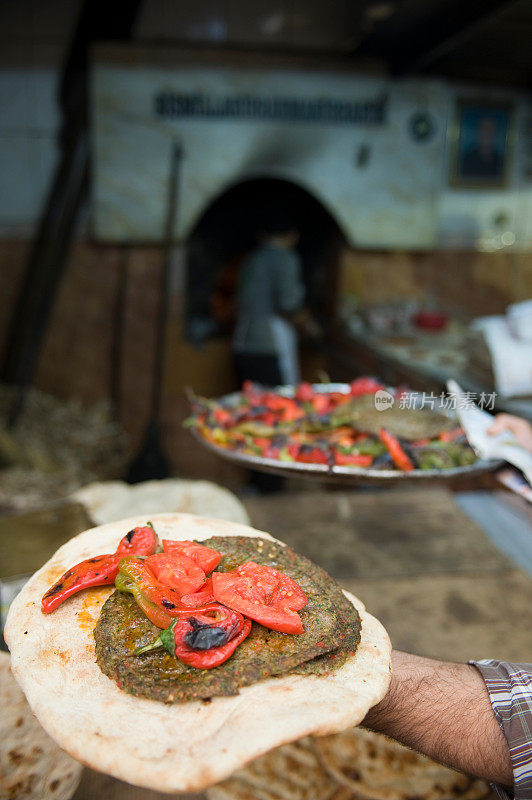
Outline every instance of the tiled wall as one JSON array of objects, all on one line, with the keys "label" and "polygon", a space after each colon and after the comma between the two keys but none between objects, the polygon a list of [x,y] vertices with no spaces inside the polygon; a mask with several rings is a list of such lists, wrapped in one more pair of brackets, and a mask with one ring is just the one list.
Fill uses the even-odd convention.
[{"label": "tiled wall", "polygon": [[51,69],[35,68],[0,70],[0,106],[2,110],[0,118],[0,232],[26,232],[30,230],[41,209],[57,157],[56,136],[57,124],[55,107],[52,101],[55,88],[55,74]]},{"label": "tiled wall", "polygon": [[56,140],[59,121],[59,115],[56,95],[59,71],[68,39],[78,11],[79,0],[3,0],[0,4],[0,233],[29,233],[40,211],[57,158]]}]

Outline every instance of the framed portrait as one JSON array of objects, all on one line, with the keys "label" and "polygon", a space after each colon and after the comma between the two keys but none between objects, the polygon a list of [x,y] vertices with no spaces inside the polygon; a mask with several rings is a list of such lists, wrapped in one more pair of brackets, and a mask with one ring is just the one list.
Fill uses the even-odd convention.
[{"label": "framed portrait", "polygon": [[464,99],[458,101],[455,126],[453,133],[453,146],[450,182],[452,186],[467,188],[504,188],[508,182],[511,153],[511,140],[513,117],[513,107],[511,103],[501,103]]}]

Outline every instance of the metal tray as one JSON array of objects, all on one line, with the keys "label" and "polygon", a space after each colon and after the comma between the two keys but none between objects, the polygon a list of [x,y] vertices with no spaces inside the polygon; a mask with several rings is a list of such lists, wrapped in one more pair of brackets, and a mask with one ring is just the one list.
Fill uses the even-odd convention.
[{"label": "metal tray", "polygon": [[[379,485],[402,484],[408,483],[413,484],[447,481],[466,480],[489,472],[501,467],[504,462],[500,460],[487,460],[479,459],[472,465],[441,470],[416,470],[408,472],[335,465],[331,467],[324,464],[310,464],[298,462],[285,462],[247,454],[217,446],[208,441],[192,427],[190,431],[195,439],[211,452],[236,465],[250,469],[295,478],[306,478],[339,484]],[[315,391],[349,392],[349,385],[342,383],[314,384]],[[237,403],[241,392],[235,392],[219,398],[218,402],[229,407]],[[275,387],[277,392],[290,396],[294,395],[294,388],[290,386]],[[441,413],[452,416],[448,411],[442,409]]]}]

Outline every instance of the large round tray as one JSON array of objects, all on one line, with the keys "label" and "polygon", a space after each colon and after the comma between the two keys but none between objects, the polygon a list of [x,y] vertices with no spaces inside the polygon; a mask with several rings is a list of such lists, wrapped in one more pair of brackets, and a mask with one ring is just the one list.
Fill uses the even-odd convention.
[{"label": "large round tray", "polygon": [[[192,427],[190,430],[195,439],[213,453],[241,467],[293,478],[307,478],[340,484],[369,484],[380,485],[450,481],[465,480],[490,472],[502,466],[502,460],[487,460],[479,459],[472,465],[441,470],[416,470],[408,472],[367,468],[295,462],[287,462],[246,454],[226,448],[216,446],[207,440]],[[348,384],[339,383],[315,384],[314,390],[328,392],[350,391]],[[237,403],[240,393],[235,392],[219,398],[218,402],[230,407]],[[274,389],[288,396],[293,395],[294,389],[288,385]],[[448,416],[452,416],[447,410],[441,410]]]}]

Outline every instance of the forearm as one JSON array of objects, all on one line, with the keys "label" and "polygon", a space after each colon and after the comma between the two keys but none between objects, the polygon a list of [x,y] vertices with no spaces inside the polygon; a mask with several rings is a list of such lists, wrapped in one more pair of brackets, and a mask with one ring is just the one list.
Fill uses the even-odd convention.
[{"label": "forearm", "polygon": [[440,762],[469,774],[509,786],[514,782],[508,745],[493,712],[484,680],[475,667],[463,664],[446,663],[394,651],[392,655],[393,675],[388,693],[382,701],[370,711],[363,722],[364,726],[383,733]]}]

